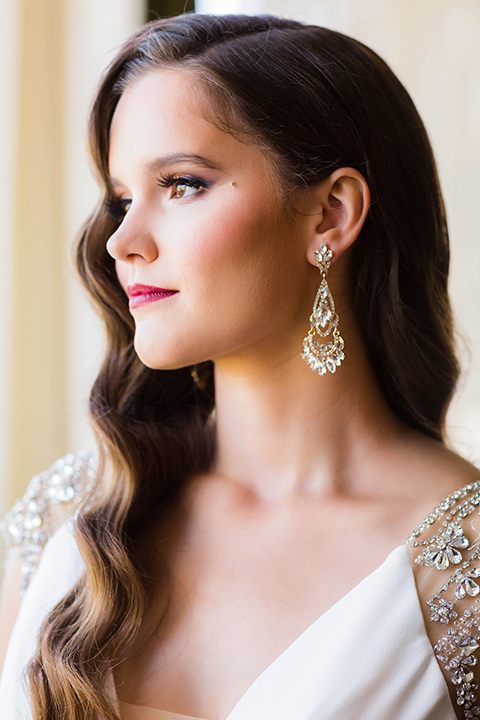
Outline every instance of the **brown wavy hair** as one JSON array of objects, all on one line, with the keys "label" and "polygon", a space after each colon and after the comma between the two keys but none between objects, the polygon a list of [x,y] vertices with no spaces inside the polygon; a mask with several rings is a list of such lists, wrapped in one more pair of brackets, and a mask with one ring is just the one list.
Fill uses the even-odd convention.
[{"label": "brown wavy hair", "polygon": [[106,241],[118,226],[106,210],[111,191],[108,169],[109,129],[114,109],[125,87],[134,79],[159,68],[177,66],[194,74],[211,107],[212,119],[223,131],[243,134],[270,154],[284,192],[300,185],[319,183],[340,167],[351,166],[366,177],[372,196],[371,210],[351,255],[351,281],[353,306],[375,376],[388,405],[401,420],[430,437],[443,441],[445,413],[457,381],[458,367],[454,351],[452,316],[447,291],[449,251],[445,213],[432,151],[425,128],[406,90],[382,59],[363,44],[332,30],[269,16],[216,16],[189,14],[146,24],[126,42],[102,79],[93,106],[90,123],[91,151],[104,193],[103,200],[84,228],[77,251],[78,270],[104,321],[107,335],[107,354],[91,392],[91,416],[99,439],[100,459],[97,491],[76,523],[76,538],[86,565],[82,579],[44,621],[36,654],[27,672],[35,720],[119,720],[114,704],[107,696],[108,675],[139,628],[149,593],[149,581],[142,566],[139,530],[153,515],[159,525],[188,478],[211,465],[214,446],[209,420],[216,399],[210,362],[201,365],[202,390],[192,381],[191,368],[165,371],[145,368],[133,349],[134,325],[111,258],[106,251]]}]

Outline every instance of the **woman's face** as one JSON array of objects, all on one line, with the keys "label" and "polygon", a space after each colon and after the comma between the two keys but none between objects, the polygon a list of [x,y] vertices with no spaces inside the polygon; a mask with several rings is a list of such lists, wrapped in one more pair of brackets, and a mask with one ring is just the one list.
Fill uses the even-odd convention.
[{"label": "woman's face", "polygon": [[115,195],[110,212],[120,214],[122,222],[107,243],[108,252],[115,258],[119,280],[130,297],[130,308],[136,324],[135,347],[140,358],[149,367],[171,369],[210,359],[221,361],[279,362],[294,355],[300,356],[302,336],[306,330],[314,289],[302,235],[302,225],[283,201],[275,180],[271,161],[266,153],[219,130],[208,121],[196,91],[195,78],[184,72],[172,69],[151,72],[131,84],[122,95],[112,120],[109,165]]}]

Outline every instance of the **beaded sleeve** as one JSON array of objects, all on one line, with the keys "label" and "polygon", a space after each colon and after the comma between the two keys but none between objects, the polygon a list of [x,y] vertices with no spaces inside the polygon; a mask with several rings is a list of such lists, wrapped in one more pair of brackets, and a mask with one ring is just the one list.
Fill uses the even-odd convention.
[{"label": "beaded sleeve", "polygon": [[56,461],[50,469],[33,477],[25,495],[17,501],[0,525],[0,529],[6,538],[7,550],[13,550],[22,560],[22,593],[27,588],[38,566],[42,551],[53,531],[51,512],[52,506],[64,503],[72,503],[72,515],[91,486],[96,471],[97,459],[94,453],[82,453],[78,454],[70,454]]},{"label": "beaded sleeve", "polygon": [[480,480],[466,486],[450,495],[420,524],[407,541],[414,565],[414,571],[420,598],[423,606],[427,631],[434,646],[435,654],[458,709],[459,717],[469,720],[480,717],[479,679],[480,631]]}]

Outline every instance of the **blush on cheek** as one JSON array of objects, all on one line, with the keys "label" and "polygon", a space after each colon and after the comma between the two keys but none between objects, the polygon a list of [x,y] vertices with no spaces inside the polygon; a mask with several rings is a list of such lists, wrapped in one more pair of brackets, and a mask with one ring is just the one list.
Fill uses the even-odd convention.
[{"label": "blush on cheek", "polygon": [[241,262],[249,264],[265,252],[265,238],[271,235],[273,222],[265,212],[265,207],[255,207],[250,204],[248,208],[238,206],[234,204],[228,207],[228,212],[222,213],[222,218],[216,216],[211,228],[207,222],[197,234],[196,243],[190,250],[190,257],[201,264],[214,262],[225,263]]}]

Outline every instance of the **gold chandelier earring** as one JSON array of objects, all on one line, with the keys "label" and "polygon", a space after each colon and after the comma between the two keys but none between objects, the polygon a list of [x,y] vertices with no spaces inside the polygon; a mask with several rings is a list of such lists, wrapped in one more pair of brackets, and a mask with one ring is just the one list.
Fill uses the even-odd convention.
[{"label": "gold chandelier earring", "polygon": [[[312,313],[310,317],[310,328],[303,342],[303,351],[302,356],[312,370],[321,375],[325,375],[328,369],[333,374],[344,359],[344,341],[338,330],[338,316],[335,310],[335,306],[331,292],[327,282],[327,276],[334,253],[323,243],[318,250],[313,252],[316,257],[316,264],[321,273],[322,279],[316,296]],[[333,338],[328,342],[324,341],[330,334]],[[323,340],[315,339],[315,335]]]}]

